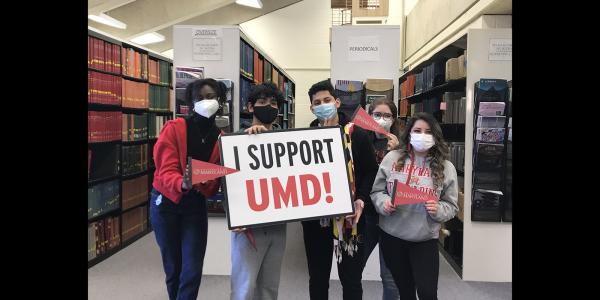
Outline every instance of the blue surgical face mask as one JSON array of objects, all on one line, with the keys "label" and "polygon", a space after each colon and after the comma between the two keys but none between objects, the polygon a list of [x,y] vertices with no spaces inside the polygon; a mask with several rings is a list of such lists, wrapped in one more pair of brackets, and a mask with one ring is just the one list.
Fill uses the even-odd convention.
[{"label": "blue surgical face mask", "polygon": [[317,106],[313,106],[313,112],[320,121],[323,121],[335,117],[337,113],[337,110],[334,102],[330,102],[332,103],[324,103]]}]

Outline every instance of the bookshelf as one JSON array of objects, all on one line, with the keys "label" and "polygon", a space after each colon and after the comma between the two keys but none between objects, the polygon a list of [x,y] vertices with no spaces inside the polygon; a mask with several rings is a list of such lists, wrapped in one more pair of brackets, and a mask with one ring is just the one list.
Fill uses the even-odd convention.
[{"label": "bookshelf", "polygon": [[[443,229],[450,231],[450,236],[440,232],[439,250],[456,272],[463,280],[476,281],[492,281],[503,282],[512,280],[512,240],[512,194],[510,190],[511,170],[506,168],[504,183],[504,192],[508,193],[510,200],[501,206],[503,222],[481,222],[472,220],[473,208],[473,183],[477,176],[474,164],[475,160],[477,112],[477,105],[475,99],[475,83],[483,79],[498,79],[508,81],[510,87],[512,76],[511,60],[490,60],[490,41],[495,40],[510,41],[512,38],[511,29],[484,28],[486,29],[465,29],[424,61],[408,69],[399,79],[401,90],[399,117],[404,121],[414,113],[417,105],[422,104],[425,111],[432,113],[440,122],[445,137],[451,148],[451,160],[457,169],[459,188],[459,211],[456,217],[443,224]],[[508,138],[509,125],[505,125],[506,129],[504,163],[506,167],[512,164],[511,147],[512,143]],[[444,68],[444,77],[436,79],[436,74],[441,75],[441,70],[432,70],[431,64]],[[423,78],[431,81],[418,87],[417,80]],[[505,112],[507,122],[511,114],[508,108]],[[450,105],[451,101],[459,101],[458,105]],[[448,79],[447,73],[454,73]],[[451,61],[460,62],[457,66]],[[507,101],[510,105],[512,98]]]},{"label": "bookshelf", "polygon": [[[148,204],[153,172],[150,167],[152,149],[159,131],[166,121],[173,118],[172,61],[149,51],[92,30],[88,30],[88,268],[93,266],[116,253],[151,231],[148,218]],[[133,156],[126,152],[131,148],[139,148],[139,160],[135,158],[135,170],[124,172],[127,162],[132,162]],[[163,67],[160,71],[152,69],[151,60],[161,63]],[[151,93],[154,86],[163,89],[157,97]],[[157,136],[150,139],[150,132]]]}]

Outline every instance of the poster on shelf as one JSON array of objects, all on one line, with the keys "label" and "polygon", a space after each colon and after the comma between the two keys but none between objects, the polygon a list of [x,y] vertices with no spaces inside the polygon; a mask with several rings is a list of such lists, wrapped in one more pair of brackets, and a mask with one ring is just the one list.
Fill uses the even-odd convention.
[{"label": "poster on shelf", "polygon": [[489,61],[512,61],[512,39],[490,39],[489,46],[489,50],[488,57]]},{"label": "poster on shelf", "polygon": [[204,61],[218,61],[222,60],[222,29],[216,28],[200,28],[192,30],[193,56],[193,60]]}]

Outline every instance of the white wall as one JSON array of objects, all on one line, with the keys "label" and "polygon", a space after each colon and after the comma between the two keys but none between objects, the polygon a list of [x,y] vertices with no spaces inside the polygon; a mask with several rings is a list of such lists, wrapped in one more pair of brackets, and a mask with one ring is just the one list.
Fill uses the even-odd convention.
[{"label": "white wall", "polygon": [[[464,236],[463,245],[463,280],[476,281],[512,282],[512,223],[499,223],[471,222],[472,163],[465,163],[465,170]],[[512,80],[512,61],[488,61],[489,40],[493,38],[503,38],[512,39],[512,29],[472,29],[468,32],[467,67],[467,105],[465,149],[473,149],[473,123],[474,105],[473,94],[475,82],[482,78],[494,78]],[[465,162],[472,162],[472,151],[465,151]]]},{"label": "white wall", "polygon": [[287,69],[288,74],[296,81],[296,100],[295,107],[296,113],[295,118],[295,125],[297,128],[308,127],[310,123],[316,118],[310,110],[310,101],[308,95],[308,90],[312,84],[330,78],[330,72],[328,68],[326,69],[318,69],[314,70],[306,69]]},{"label": "white wall", "polygon": [[309,88],[312,84],[330,77],[330,60],[329,29],[331,25],[331,16],[330,1],[316,0],[305,0],[249,21],[239,25],[249,37],[263,48],[292,78],[296,85],[296,108],[295,119],[296,127],[307,127],[315,117],[308,108],[310,106],[307,94]]},{"label": "white wall", "polygon": [[404,0],[404,16],[408,15],[416,5],[418,2],[418,0]]},{"label": "white wall", "polygon": [[316,0],[304,0],[239,25],[249,37],[263,48],[279,64],[285,69],[299,69],[329,68],[329,29],[331,22],[330,1]]},{"label": "white wall", "polygon": [[428,0],[420,0],[407,16],[406,33],[406,56],[409,57],[451,23],[474,3],[479,0],[454,0],[450,1]]},{"label": "white wall", "polygon": [[385,25],[402,25],[404,17],[402,10],[403,2],[406,2],[403,0],[389,0],[389,8],[387,22]]},{"label": "white wall", "polygon": [[[482,0],[474,1],[468,0],[446,1],[432,1],[436,3],[446,3],[443,5],[451,5],[448,9],[439,11],[433,7],[429,9],[421,9],[422,6],[430,5],[431,0],[420,0],[407,18],[406,31],[406,54],[404,59],[403,66],[408,66],[411,68],[426,60],[433,54],[466,33],[467,27],[476,28],[487,28],[484,26],[491,24],[478,19],[483,15],[490,14],[490,18],[494,18],[498,15],[510,15],[512,10],[512,0]],[[489,27],[509,28],[512,27],[510,21],[506,22],[498,22]],[[468,9],[461,14],[456,12],[462,7],[464,1],[469,1]],[[449,19],[454,20],[444,26],[440,26],[438,18],[446,24]],[[424,36],[428,36],[427,40]]]}]

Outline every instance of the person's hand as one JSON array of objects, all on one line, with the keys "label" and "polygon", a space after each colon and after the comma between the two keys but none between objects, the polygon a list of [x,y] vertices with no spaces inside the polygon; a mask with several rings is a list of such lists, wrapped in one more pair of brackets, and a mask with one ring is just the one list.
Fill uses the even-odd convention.
[{"label": "person's hand", "polygon": [[397,137],[393,134],[391,133],[387,133],[386,137],[388,140],[387,147],[388,145],[387,150],[392,150],[397,149],[397,148],[399,145],[399,141]]},{"label": "person's hand", "polygon": [[431,216],[435,216],[437,212],[438,208],[438,202],[434,200],[429,200],[425,202],[425,206],[427,211]]},{"label": "person's hand", "polygon": [[182,185],[182,190],[186,191],[191,189],[192,187],[192,177],[191,162],[191,158],[192,157],[188,158],[188,162],[185,170],[184,173]]},{"label": "person's hand", "polygon": [[364,207],[364,202],[362,199],[358,199],[354,201],[355,211],[356,212],[352,215],[346,216],[346,219],[352,219],[352,224],[355,225],[357,224],[362,214]]},{"label": "person's hand", "polygon": [[268,131],[268,130],[265,126],[261,125],[254,125],[243,131],[249,134],[257,134],[259,133]]},{"label": "person's hand", "polygon": [[238,233],[243,232],[247,230],[247,228],[234,228],[236,229],[232,229],[232,231]]},{"label": "person's hand", "polygon": [[385,213],[389,215],[390,215],[395,212],[396,208],[394,204],[391,203],[391,200],[385,200],[384,202],[384,206],[383,208]]}]

